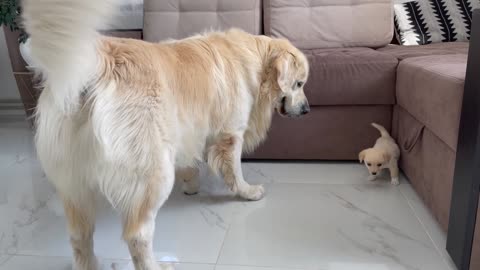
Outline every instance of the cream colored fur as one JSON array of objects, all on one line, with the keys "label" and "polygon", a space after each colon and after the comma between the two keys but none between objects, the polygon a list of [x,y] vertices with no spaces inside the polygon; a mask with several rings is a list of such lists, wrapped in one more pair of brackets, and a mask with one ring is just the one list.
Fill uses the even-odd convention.
[{"label": "cream colored fur", "polygon": [[372,123],[372,127],[373,126],[381,132],[381,137],[377,139],[375,145],[371,148],[366,149],[360,152],[359,157],[360,162],[365,163],[366,166],[370,174],[369,180],[374,181],[383,169],[389,169],[391,176],[391,182],[394,186],[399,184],[399,177],[398,160],[400,156],[400,151],[395,141],[384,127],[378,124]]},{"label": "cream colored fur", "polygon": [[287,41],[251,35],[239,30],[208,33],[183,40],[154,44],[136,40],[102,37],[94,30],[106,22],[111,9],[108,1],[86,0],[24,0],[24,17],[26,28],[30,34],[32,54],[39,74],[44,80],[36,117],[36,141],[38,156],[47,175],[63,200],[74,254],[74,269],[91,270],[98,268],[92,247],[95,218],[95,198],[97,194],[104,196],[121,215],[124,227],[123,238],[127,242],[136,270],[159,269],[151,249],[156,213],[168,197],[173,187],[176,167],[185,181],[185,193],[196,193],[199,184],[195,182],[196,166],[201,162],[207,162],[213,172],[222,175],[233,192],[248,200],[258,200],[264,196],[263,186],[251,186],[244,180],[241,169],[241,152],[252,151],[266,136],[275,109],[283,116],[299,116],[308,112],[309,108],[303,90],[308,74],[308,64],[304,55]]}]

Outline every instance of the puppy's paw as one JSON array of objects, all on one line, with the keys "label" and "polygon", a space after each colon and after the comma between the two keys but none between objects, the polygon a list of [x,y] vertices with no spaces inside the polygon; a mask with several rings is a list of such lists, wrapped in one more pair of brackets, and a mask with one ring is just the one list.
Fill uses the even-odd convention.
[{"label": "puppy's paw", "polygon": [[391,180],[391,184],[396,186],[400,184],[399,179],[400,178],[392,178]]},{"label": "puppy's paw", "polygon": [[375,181],[376,180],[376,176],[372,175],[371,175],[367,178],[369,182],[370,181]]},{"label": "puppy's paw", "polygon": [[253,201],[257,201],[263,198],[265,194],[265,190],[263,186],[261,185],[252,185],[244,190],[239,192],[239,194],[242,198]]}]

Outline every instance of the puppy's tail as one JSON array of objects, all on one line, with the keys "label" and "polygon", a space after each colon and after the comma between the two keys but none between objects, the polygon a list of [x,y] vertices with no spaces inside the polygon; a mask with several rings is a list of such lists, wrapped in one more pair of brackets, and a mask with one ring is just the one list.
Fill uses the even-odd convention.
[{"label": "puppy's tail", "polygon": [[99,56],[97,49],[98,34],[96,30],[106,25],[114,9],[113,0],[23,0],[23,23],[30,37],[29,44],[33,65],[37,74],[41,75],[45,89],[53,95],[56,104],[65,112],[74,109],[79,102],[80,94],[88,83],[92,81],[99,65]]},{"label": "puppy's tail", "polygon": [[371,124],[371,125],[376,128],[380,132],[382,137],[391,137],[387,130],[382,126],[378,124],[374,123]]}]

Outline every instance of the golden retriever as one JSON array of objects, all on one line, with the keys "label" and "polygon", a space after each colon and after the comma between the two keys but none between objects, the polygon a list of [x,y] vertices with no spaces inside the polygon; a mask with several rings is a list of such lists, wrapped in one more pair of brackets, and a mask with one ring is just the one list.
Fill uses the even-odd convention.
[{"label": "golden retriever", "polygon": [[241,153],[251,151],[265,139],[275,109],[282,116],[296,117],[310,112],[303,88],[308,76],[309,68],[306,57],[286,40],[251,35],[239,30],[209,33],[178,41],[156,43],[100,36],[96,30],[106,22],[112,7],[108,1],[86,0],[24,0],[24,25],[30,36],[30,45],[36,71],[43,79],[43,90],[39,99],[36,118],[36,144],[39,159],[48,177],[55,187],[64,205],[74,256],[74,269],[97,269],[92,240],[95,218],[95,196],[100,193],[121,214],[124,228],[123,237],[127,243],[136,269],[158,269],[152,250],[152,241],[156,214],[171,192],[177,167],[185,181],[185,193],[196,193],[195,168],[199,162],[206,161],[211,169],[223,176],[228,187],[238,196],[250,200],[260,200],[264,194],[264,187],[249,185],[243,178],[241,167]]},{"label": "golden retriever", "polygon": [[376,143],[373,147],[364,150],[359,153],[359,158],[360,162],[365,164],[370,174],[369,179],[371,181],[375,180],[380,173],[383,169],[389,169],[391,176],[391,185],[399,185],[399,175],[398,160],[400,156],[400,151],[398,146],[395,141],[384,127],[375,123],[372,123],[372,126],[376,128],[381,133],[381,137],[377,139]]}]

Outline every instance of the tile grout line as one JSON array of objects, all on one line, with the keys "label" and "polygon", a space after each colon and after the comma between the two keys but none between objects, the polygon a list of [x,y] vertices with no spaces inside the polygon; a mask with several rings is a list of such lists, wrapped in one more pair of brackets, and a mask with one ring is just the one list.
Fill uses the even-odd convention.
[{"label": "tile grout line", "polygon": [[223,249],[229,232],[232,224],[233,223],[233,219],[228,225],[228,227],[226,231],[225,232],[224,238],[220,247],[218,254],[217,259],[214,264],[214,269],[216,269]]},{"label": "tile grout line", "polygon": [[7,262],[11,260],[14,256],[9,254],[2,254],[8,256],[5,261],[1,262],[0,265],[1,266],[5,265]]},{"label": "tile grout line", "polygon": [[[237,264],[218,264],[215,266],[225,266],[230,267],[228,266],[237,267],[249,267],[260,268],[268,270],[275,270],[280,268],[273,266],[249,265]],[[281,270],[307,270],[303,268],[284,267],[281,268]],[[318,270],[322,270],[324,269],[320,269]]]},{"label": "tile grout line", "polygon": [[[37,258],[58,259],[65,259],[70,261],[73,259],[72,256],[67,256],[45,255],[41,255],[19,254],[4,254],[9,256],[5,261],[0,264],[0,266],[1,266],[5,264],[13,258],[18,257],[28,257]],[[195,262],[183,261],[174,261],[176,262],[168,261],[164,261],[156,260],[157,263],[166,264],[174,264],[174,265],[178,264],[182,265],[183,264],[199,265],[216,266],[216,263]],[[101,263],[103,261],[109,261],[118,262],[129,263],[133,261],[130,259],[121,258],[103,257],[97,257]]]},{"label": "tile grout line", "polygon": [[[376,181],[372,183],[326,183],[306,182],[282,182],[278,181],[280,182],[265,183],[261,183],[261,184],[266,185],[274,185],[278,184],[287,185],[316,185],[335,186],[393,186],[389,183],[391,182],[384,181],[386,182],[379,182]],[[400,183],[399,186],[401,185],[405,185],[405,183]]]},{"label": "tile grout line", "polygon": [[406,201],[416,218],[419,222],[430,240],[432,243],[436,251],[440,256],[441,257],[443,262],[447,269],[451,269],[448,263],[439,247],[433,239],[430,232],[425,224],[420,218],[417,212],[413,206],[413,204],[411,200],[407,197],[401,189],[399,189],[400,192]]}]

